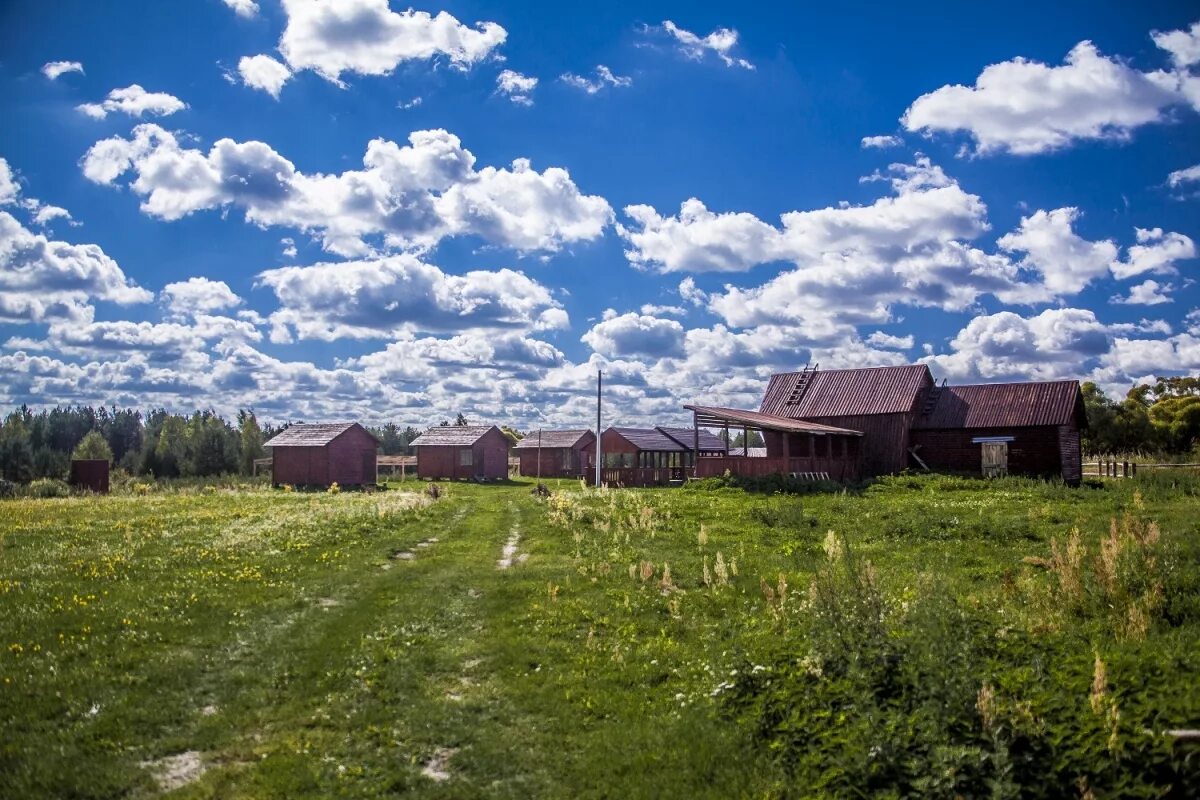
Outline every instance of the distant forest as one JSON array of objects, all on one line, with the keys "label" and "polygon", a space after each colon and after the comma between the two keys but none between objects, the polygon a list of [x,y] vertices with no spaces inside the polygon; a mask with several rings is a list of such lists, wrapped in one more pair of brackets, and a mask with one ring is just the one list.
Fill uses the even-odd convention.
[{"label": "distant forest", "polygon": [[[266,456],[263,443],[288,426],[260,425],[253,411],[242,410],[232,422],[211,411],[198,411],[189,416],[171,414],[161,409],[144,413],[131,409],[79,407],[59,407],[35,412],[24,406],[10,413],[0,424],[0,478],[21,483],[40,478],[65,478],[71,458],[108,458],[115,466],[132,474],[160,477],[186,477],[253,473],[253,460]],[[403,427],[391,423],[378,427],[367,427],[380,441],[380,453],[387,455],[408,454],[410,442],[421,432],[411,426]],[[467,420],[459,415],[459,425]]]},{"label": "distant forest", "polygon": [[[232,422],[211,411],[198,411],[187,417],[159,409],[144,413],[131,409],[79,407],[59,407],[35,412],[24,406],[11,412],[0,424],[0,478],[14,482],[66,477],[72,457],[106,458],[130,474],[160,477],[201,476],[253,473],[253,461],[266,455],[262,443],[287,426],[260,425],[253,411],[243,409]],[[1179,377],[1160,379],[1155,383],[1134,387],[1121,402],[1111,400],[1092,382],[1081,384],[1090,428],[1083,433],[1084,452],[1090,455],[1124,453],[1171,456],[1194,453],[1200,445],[1200,377]],[[421,433],[417,428],[390,423],[369,429],[380,441],[380,453],[387,455],[409,454],[409,443]],[[521,437],[518,431],[504,426],[503,431],[514,442]],[[460,413],[453,424],[466,425],[468,420]],[[734,447],[743,445],[740,432],[731,441]],[[751,447],[761,443],[758,436],[752,436]]]}]

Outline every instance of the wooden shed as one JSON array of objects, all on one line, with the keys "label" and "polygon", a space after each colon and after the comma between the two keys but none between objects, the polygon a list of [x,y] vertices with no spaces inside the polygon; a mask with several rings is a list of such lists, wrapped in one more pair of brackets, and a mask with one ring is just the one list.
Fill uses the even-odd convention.
[{"label": "wooden shed", "polygon": [[569,478],[585,476],[594,465],[596,435],[593,431],[585,429],[570,430],[533,431],[515,445],[515,450],[519,458],[521,475],[527,477],[556,477]]},{"label": "wooden shed", "polygon": [[97,493],[108,494],[110,485],[110,462],[106,459],[73,459],[70,465],[69,484],[74,487]]},{"label": "wooden shed", "polygon": [[508,478],[508,455],[510,440],[495,426],[438,426],[430,429],[411,442],[410,446],[416,449],[418,477],[426,479],[483,479],[502,480]]},{"label": "wooden shed", "polygon": [[355,422],[333,422],[329,423],[300,423],[292,425],[265,443],[264,447],[272,449],[272,483],[277,486],[283,484],[314,487],[326,487],[333,483],[343,486],[374,486],[377,481],[377,454],[379,441],[361,425]]},{"label": "wooden shed", "polygon": [[936,387],[913,425],[912,444],[916,457],[933,469],[989,475],[1018,474],[1058,477],[1076,485],[1082,478],[1080,432],[1087,424],[1083,398],[1078,381],[1063,381],[990,384]]}]

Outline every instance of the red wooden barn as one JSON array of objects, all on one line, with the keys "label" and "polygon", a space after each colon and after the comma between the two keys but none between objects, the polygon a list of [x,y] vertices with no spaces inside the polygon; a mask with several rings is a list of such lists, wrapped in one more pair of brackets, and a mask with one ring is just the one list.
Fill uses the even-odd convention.
[{"label": "red wooden barn", "polygon": [[592,430],[580,429],[574,430],[533,431],[514,446],[520,461],[520,475],[527,477],[579,477],[587,475],[589,469],[594,469],[595,445],[596,436]]},{"label": "red wooden barn", "polygon": [[502,480],[508,478],[508,455],[510,440],[495,426],[440,426],[429,429],[409,444],[417,450],[417,477],[428,479],[485,479]]},{"label": "red wooden barn", "polygon": [[[731,454],[728,464],[699,461],[696,475],[721,474],[726,468],[738,473],[761,474],[764,470],[802,472],[806,463],[821,463],[817,470],[845,478],[893,473],[906,469],[941,469],[979,474],[1013,473],[1055,476],[1076,484],[1081,478],[1080,430],[1087,425],[1078,381],[1031,382],[950,387],[936,385],[926,365],[827,370],[812,368],[772,376],[758,412],[690,405],[698,424],[761,430],[769,457],[752,464]],[[791,429],[796,424],[815,427]]]},{"label": "red wooden barn", "polygon": [[264,447],[270,448],[272,456],[272,481],[274,485],[289,484],[297,486],[328,486],[333,483],[343,486],[375,485],[377,481],[377,460],[378,440],[357,422],[334,422],[330,423],[300,423],[292,425],[265,443]]},{"label": "red wooden barn", "polygon": [[915,455],[931,468],[963,472],[976,472],[985,469],[983,451],[988,451],[995,472],[1059,477],[1076,484],[1082,479],[1080,432],[1086,425],[1086,413],[1078,381],[1064,381],[991,384],[937,387],[913,426],[912,439]]},{"label": "red wooden barn", "polygon": [[[924,396],[935,384],[927,366],[919,364],[906,366],[828,370],[811,369],[772,375],[759,410],[763,413],[856,431],[862,434],[860,463],[862,475],[871,476],[901,471],[909,465],[909,432]],[[777,454],[770,437],[765,436],[769,454]]]}]

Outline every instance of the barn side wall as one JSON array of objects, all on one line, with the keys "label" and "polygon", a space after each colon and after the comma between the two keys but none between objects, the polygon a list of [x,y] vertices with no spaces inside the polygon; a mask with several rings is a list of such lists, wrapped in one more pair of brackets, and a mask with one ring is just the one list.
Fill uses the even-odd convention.
[{"label": "barn side wall", "polygon": [[899,414],[814,418],[807,421],[863,432],[861,447],[861,468],[863,477],[869,477],[900,472],[909,465],[908,451],[910,444],[910,427],[912,414]]},{"label": "barn side wall", "polygon": [[1081,440],[1080,431],[1073,421],[1071,424],[1058,427],[1059,446],[1062,478],[1067,482],[1074,485],[1082,481],[1082,463]]},{"label": "barn side wall", "polygon": [[921,430],[911,432],[913,445],[921,445],[916,454],[932,469],[977,474],[982,472],[982,451],[980,443],[972,443],[972,437],[1011,436],[1015,439],[1008,443],[1008,470],[1010,474],[1045,476],[1063,476],[1063,454],[1060,448],[1059,429],[1055,426],[1020,428],[988,428]]},{"label": "barn side wall", "polygon": [[316,485],[328,485],[328,459],[325,446],[307,446],[303,447],[272,447],[272,480],[275,485],[288,484],[299,486]]}]

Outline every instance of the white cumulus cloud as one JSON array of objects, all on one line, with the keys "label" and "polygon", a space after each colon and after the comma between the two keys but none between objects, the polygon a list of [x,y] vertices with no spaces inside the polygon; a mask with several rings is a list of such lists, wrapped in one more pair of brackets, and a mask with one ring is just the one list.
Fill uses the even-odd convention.
[{"label": "white cumulus cloud", "polygon": [[137,83],[127,87],[111,90],[104,101],[97,103],[90,103],[77,106],[77,110],[95,119],[103,119],[110,113],[119,112],[138,117],[148,114],[154,116],[167,116],[187,108],[186,103],[167,93],[159,92],[148,92]]},{"label": "white cumulus cloud", "polygon": [[84,73],[83,65],[77,61],[54,61],[45,63],[40,71],[50,80],[55,80],[59,77],[64,74],[75,72],[82,74]]},{"label": "white cumulus cloud", "polygon": [[257,15],[259,11],[259,7],[256,0],[222,0],[226,6],[233,10],[237,15],[246,18],[251,18]]},{"label": "white cumulus cloud", "polygon": [[1083,139],[1126,139],[1135,128],[1164,119],[1167,108],[1182,101],[1178,86],[1181,77],[1163,72],[1143,73],[1114,58],[1103,56],[1092,43],[1084,40],[1071,49],[1063,65],[1053,66],[1021,58],[986,66],[972,86],[944,86],[915,100],[900,120],[908,131],[930,133],[965,132],[974,140],[978,154],[1005,152],[1027,155],[1057,150]]},{"label": "white cumulus cloud", "polygon": [[175,135],[155,125],[139,125],[130,138],[115,137],[95,143],[82,160],[84,175],[97,183],[112,184],[126,172],[133,172],[132,190],[143,198],[143,212],[170,221],[201,210],[229,207],[243,208],[248,222],[262,226],[287,226],[320,235],[327,250],[346,256],[366,256],[382,248],[425,249],[450,236],[476,235],[488,242],[522,251],[555,251],[568,243],[598,239],[612,219],[612,209],[602,197],[583,195],[564,169],[552,167],[538,173],[527,159],[515,159],[508,168],[476,168],[474,155],[453,135],[441,129],[413,132],[405,146],[379,138],[368,143],[362,168],[337,174],[304,173],[265,143],[220,139],[207,153],[181,145]]},{"label": "white cumulus cloud", "polygon": [[293,71],[309,69],[340,86],[342,74],[347,72],[365,75],[388,75],[402,62],[444,57],[456,68],[465,69],[491,56],[508,38],[505,29],[495,22],[483,22],[468,27],[443,10],[436,15],[410,9],[399,13],[391,11],[387,0],[342,0],[334,4],[317,0],[282,0],[288,22],[279,44],[279,50]]},{"label": "white cumulus cloud", "polygon": [[566,326],[560,305],[545,286],[514,270],[471,271],[457,277],[406,253],[386,258],[267,270],[259,275],[259,282],[274,291],[282,307],[270,316],[274,341],[291,341],[294,336],[329,340],[343,337],[362,338],[384,338],[411,332],[460,332],[468,330],[527,331]]},{"label": "white cumulus cloud", "polygon": [[244,84],[266,92],[277,99],[284,85],[292,76],[291,70],[285,65],[270,56],[260,55],[240,58],[238,65],[238,71]]},{"label": "white cumulus cloud", "polygon": [[533,101],[530,95],[539,83],[538,78],[524,75],[513,70],[505,69],[497,75],[497,91],[507,96],[512,102],[522,105],[531,106]]}]

